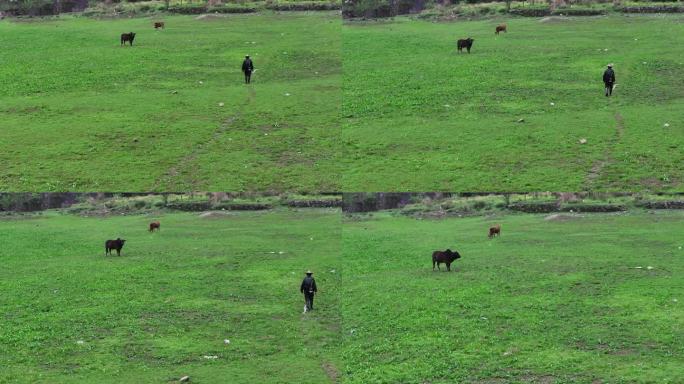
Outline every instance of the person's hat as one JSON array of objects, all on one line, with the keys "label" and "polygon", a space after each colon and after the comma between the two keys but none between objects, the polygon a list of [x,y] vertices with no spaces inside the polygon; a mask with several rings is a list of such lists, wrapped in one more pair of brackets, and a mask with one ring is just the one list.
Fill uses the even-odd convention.
[{"label": "person's hat", "polygon": [[307,270],[306,274],[309,275],[313,274],[314,273],[310,270]]},{"label": "person's hat", "polygon": [[613,66],[613,64],[608,64],[607,67],[612,68]]},{"label": "person's hat", "polygon": [[244,57],[248,58],[251,56],[247,55]]}]

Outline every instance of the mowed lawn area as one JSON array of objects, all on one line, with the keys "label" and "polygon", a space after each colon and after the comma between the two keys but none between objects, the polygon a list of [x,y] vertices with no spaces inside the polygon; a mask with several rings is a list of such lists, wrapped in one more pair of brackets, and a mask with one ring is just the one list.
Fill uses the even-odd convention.
[{"label": "mowed lawn area", "polygon": [[[684,383],[684,369],[681,358],[684,352],[684,213],[663,211],[619,214],[585,214],[548,220],[542,215],[527,214],[435,220],[418,220],[379,213],[368,219],[345,222],[343,230],[343,277],[342,304],[345,372],[349,383],[564,383]],[[432,250],[457,249],[463,257],[451,265],[452,272],[432,271],[431,256]],[[487,227],[498,222],[502,225],[501,238],[487,239]]]},{"label": "mowed lawn area", "polygon": [[[174,191],[197,190],[338,190],[337,169],[340,130],[339,115],[341,100],[341,23],[338,12],[299,13],[216,16],[178,16],[98,20],[83,18],[0,22],[2,62],[0,69],[0,186],[3,191],[124,191],[137,190]],[[256,70],[251,86],[246,86],[241,71],[242,60],[247,53],[253,57]],[[120,47],[120,33],[137,32],[133,46]],[[155,31],[152,24],[158,18],[165,21],[167,29]]]},{"label": "mowed lawn area", "polygon": [[[281,210],[257,213],[236,213],[206,218],[193,213],[84,218],[50,213],[35,219],[0,219],[0,258],[4,264],[0,272],[0,366],[0,383],[173,383],[188,374],[192,383],[323,383],[335,381],[339,366],[339,298],[340,210],[308,209],[296,211]],[[304,301],[298,288],[307,268],[313,269],[319,288],[315,311],[302,315]],[[120,257],[104,255],[104,240],[121,237],[127,240]],[[155,218],[161,221],[160,232],[147,233],[147,224]]]},{"label": "mowed lawn area", "polygon": [[[684,190],[684,44],[684,16],[648,15],[557,19],[519,18],[442,23],[403,18],[390,22],[348,22],[343,28],[344,101],[343,105],[345,158],[344,189],[348,191],[408,191],[445,190],[472,191],[557,190]],[[602,74],[608,63],[614,63],[618,82],[612,99],[603,95]],[[470,36],[475,39],[471,53],[456,53],[456,40]],[[496,24],[508,23],[508,33],[494,34]]]}]

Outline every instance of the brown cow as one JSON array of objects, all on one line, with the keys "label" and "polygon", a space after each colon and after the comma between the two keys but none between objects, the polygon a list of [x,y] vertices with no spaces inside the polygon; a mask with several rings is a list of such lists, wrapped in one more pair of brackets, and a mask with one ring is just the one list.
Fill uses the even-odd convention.
[{"label": "brown cow", "polygon": [[450,264],[455,260],[461,258],[460,254],[456,251],[451,251],[449,248],[445,251],[434,251],[432,255],[433,271],[436,264],[439,271],[441,270],[439,265],[442,263],[445,263],[447,267],[447,271],[450,271]]},{"label": "brown cow", "polygon": [[496,25],[495,34],[497,35],[502,31],[506,33],[507,33],[507,28],[506,24],[501,24],[497,26]]},{"label": "brown cow", "polygon": [[154,221],[149,224],[149,232],[153,232],[156,228],[156,230],[160,230],[160,222],[158,221]]},{"label": "brown cow", "polygon": [[156,29],[160,29],[158,28],[164,29],[165,27],[165,23],[163,22],[154,22],[154,28]]},{"label": "brown cow", "polygon": [[105,247],[106,251],[105,255],[110,255],[112,254],[112,250],[116,250],[117,252],[117,256],[120,256],[120,252],[126,240],[118,238],[115,240],[107,240],[105,244]]},{"label": "brown cow", "polygon": [[495,236],[500,236],[501,232],[501,225],[499,224],[496,225],[489,228],[489,233],[488,237],[491,238]]},{"label": "brown cow", "polygon": [[125,33],[121,34],[121,46],[124,46],[126,41],[128,41],[132,47],[133,41],[134,39],[136,34],[132,32],[129,33]]}]

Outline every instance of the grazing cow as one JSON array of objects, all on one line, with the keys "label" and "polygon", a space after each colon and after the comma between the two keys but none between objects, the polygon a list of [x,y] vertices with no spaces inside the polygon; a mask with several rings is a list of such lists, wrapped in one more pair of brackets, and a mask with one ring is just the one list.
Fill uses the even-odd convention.
[{"label": "grazing cow", "polygon": [[457,42],[457,48],[458,52],[462,52],[462,48],[466,48],[468,53],[470,53],[471,48],[474,41],[474,39],[470,38],[466,38],[468,39],[459,39]]},{"label": "grazing cow", "polygon": [[488,237],[491,238],[495,236],[500,236],[501,232],[501,225],[499,224],[496,225],[489,228],[489,233]]},{"label": "grazing cow", "polygon": [[156,228],[156,230],[160,230],[160,222],[158,221],[154,221],[149,224],[149,232],[153,232]]},{"label": "grazing cow", "polygon": [[507,28],[506,24],[501,24],[497,26],[496,25],[495,33],[497,36],[500,32],[504,31],[503,32],[507,33]]},{"label": "grazing cow", "polygon": [[120,252],[123,247],[126,240],[118,238],[115,240],[107,240],[105,243],[105,247],[106,251],[105,255],[110,255],[112,254],[112,250],[116,250],[117,252],[117,256],[120,256]]},{"label": "grazing cow", "polygon": [[447,267],[447,271],[450,271],[450,264],[455,260],[461,258],[460,254],[456,251],[451,251],[449,248],[445,251],[434,251],[432,255],[433,272],[436,264],[438,270],[441,270],[439,265],[442,263],[445,263]]},{"label": "grazing cow", "polygon": [[132,32],[129,33],[125,33],[121,34],[121,44],[122,46],[126,44],[125,43],[127,40],[130,44],[131,47],[136,34]]},{"label": "grazing cow", "polygon": [[154,28],[156,29],[160,29],[158,28],[164,29],[165,27],[165,23],[163,22],[154,22]]}]

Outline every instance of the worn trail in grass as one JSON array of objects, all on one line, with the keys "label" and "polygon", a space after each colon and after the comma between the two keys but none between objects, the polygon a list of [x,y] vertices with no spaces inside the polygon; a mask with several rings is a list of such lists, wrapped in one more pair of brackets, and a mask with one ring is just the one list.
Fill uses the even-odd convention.
[{"label": "worn trail in grass", "polygon": [[[190,374],[193,383],[331,383],[341,364],[339,356],[339,277],[340,227],[338,210],[306,209],[245,213],[220,214],[205,219],[196,214],[174,214],[83,218],[49,213],[42,218],[0,220],[0,257],[4,266],[0,271],[0,346],[0,383],[74,383],[169,382]],[[313,269],[320,289],[316,311],[302,316],[303,299],[298,290],[304,270]],[[119,237],[127,239],[121,257],[104,257],[104,240]],[[147,233],[147,223],[153,219],[161,220],[161,232]]]},{"label": "worn trail in grass", "polygon": [[[367,219],[346,221],[343,225],[343,354],[348,383],[654,383],[681,383],[684,379],[680,356],[684,353],[684,243],[681,234],[684,229],[683,212],[642,212],[621,214],[556,215],[553,221],[542,215],[518,214],[436,220],[421,220],[379,213]],[[449,272],[432,271],[431,251],[445,248],[457,249],[462,255]],[[503,224],[501,238],[487,239],[488,226],[497,223]]]},{"label": "worn trail in grass", "polygon": [[[336,175],[339,137],[339,112],[341,101],[340,17],[335,13],[314,12],[197,18],[188,16],[166,16],[166,30],[155,31],[149,18],[102,20],[67,18],[49,21],[0,23],[2,66],[0,70],[0,162],[0,189],[7,191],[91,190],[121,191],[138,190],[340,190]],[[240,66],[245,54],[253,56],[256,68],[251,86],[245,85]],[[119,47],[119,34],[130,31],[138,33],[133,47]]]},{"label": "worn trail in grass", "polygon": [[[558,190],[683,190],[684,132],[684,39],[684,19],[678,15],[575,18],[550,24],[527,18],[439,23],[401,18],[393,22],[351,22],[343,27],[344,100],[343,105],[345,158],[344,191],[424,191],[428,190],[467,191]],[[607,63],[615,63],[618,85],[612,98],[604,97],[601,76]],[[456,54],[455,40],[469,36],[475,38],[472,54]],[[623,116],[623,137],[615,141],[615,115]],[[507,21],[509,33],[494,36],[494,26]],[[610,158],[593,177],[587,177],[596,163],[605,159]]]}]

